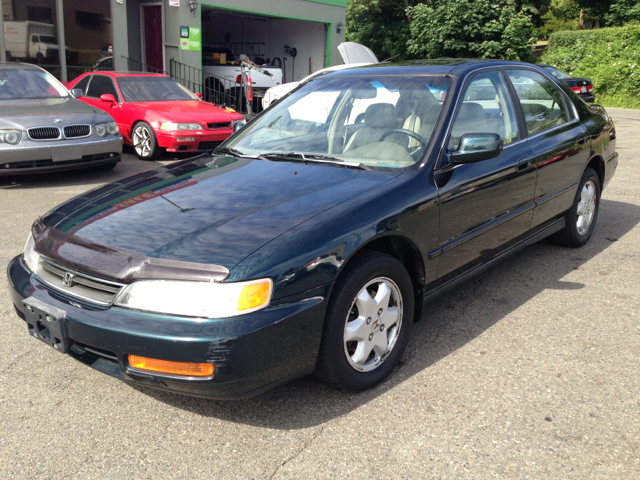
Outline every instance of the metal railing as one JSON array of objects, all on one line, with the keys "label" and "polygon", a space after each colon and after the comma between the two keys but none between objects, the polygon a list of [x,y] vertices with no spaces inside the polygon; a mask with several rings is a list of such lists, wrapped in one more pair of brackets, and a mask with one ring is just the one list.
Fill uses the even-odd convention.
[{"label": "metal railing", "polygon": [[121,57],[127,60],[127,70],[133,72],[156,73],[169,74],[163,70],[156,67],[151,66],[137,60],[123,56]]}]

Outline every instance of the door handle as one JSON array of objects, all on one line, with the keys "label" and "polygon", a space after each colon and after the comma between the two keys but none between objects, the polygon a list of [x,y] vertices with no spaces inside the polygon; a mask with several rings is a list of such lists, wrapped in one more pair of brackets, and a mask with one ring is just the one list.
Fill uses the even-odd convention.
[{"label": "door handle", "polygon": [[576,139],[577,146],[578,145],[584,145],[587,141],[589,138],[589,136],[590,135],[582,133],[584,134],[580,134]]},{"label": "door handle", "polygon": [[527,157],[526,157],[519,159],[517,163],[517,171],[521,171],[526,169],[530,166],[531,158]]}]

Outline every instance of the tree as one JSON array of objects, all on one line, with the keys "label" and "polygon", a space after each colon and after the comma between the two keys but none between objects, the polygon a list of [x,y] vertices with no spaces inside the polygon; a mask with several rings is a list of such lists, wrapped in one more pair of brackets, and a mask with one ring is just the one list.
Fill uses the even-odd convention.
[{"label": "tree", "polygon": [[347,9],[346,40],[363,44],[370,48],[381,61],[393,57],[397,60],[407,59],[407,43],[410,37],[410,28],[409,19],[406,12],[407,8],[419,2],[416,0],[350,0]]},{"label": "tree", "polygon": [[607,26],[621,26],[627,23],[636,23],[640,22],[640,0],[618,0],[610,6],[608,13],[605,17]]},{"label": "tree", "polygon": [[512,60],[528,59],[532,51],[534,27],[530,15],[517,8],[513,0],[429,0],[407,10],[410,21],[411,36],[407,52],[418,57],[431,58],[444,57],[491,58],[500,58]]}]

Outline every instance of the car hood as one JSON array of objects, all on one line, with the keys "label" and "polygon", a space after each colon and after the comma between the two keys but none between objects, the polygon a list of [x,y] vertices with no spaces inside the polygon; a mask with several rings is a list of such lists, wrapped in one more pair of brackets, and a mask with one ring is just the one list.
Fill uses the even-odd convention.
[{"label": "car hood", "polygon": [[149,171],[78,197],[50,212],[44,218],[45,224],[89,241],[133,251],[156,258],[221,265],[230,270],[246,257],[273,239],[310,218],[332,207],[397,176],[397,172],[366,171],[343,167],[283,162],[274,162],[241,158],[204,155],[191,160],[179,162],[172,167]]},{"label": "car hood", "polygon": [[151,102],[136,102],[134,105],[142,110],[154,113],[168,121],[175,122],[229,122],[243,117],[232,109],[220,108],[215,106],[207,102],[196,100],[191,101]]},{"label": "car hood", "polygon": [[373,51],[367,47],[358,43],[352,42],[343,42],[337,47],[342,58],[345,64],[363,63],[366,64],[377,64],[379,61]]},{"label": "car hood", "polygon": [[61,125],[81,123],[95,123],[100,117],[104,121],[108,121],[112,118],[103,111],[72,97],[66,98],[36,99],[0,100],[0,127],[27,128],[37,126],[54,125],[54,119],[60,119],[55,124]]}]

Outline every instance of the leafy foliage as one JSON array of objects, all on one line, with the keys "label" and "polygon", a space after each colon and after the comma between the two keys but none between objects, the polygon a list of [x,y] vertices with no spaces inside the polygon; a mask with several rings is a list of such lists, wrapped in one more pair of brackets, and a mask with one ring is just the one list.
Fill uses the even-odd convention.
[{"label": "leafy foliage", "polygon": [[627,26],[629,27],[606,28],[591,30],[556,32],[550,36],[549,45],[540,62],[560,68],[575,76],[589,77],[593,82],[597,102],[606,106],[632,108],[640,108],[640,26]]},{"label": "leafy foliage", "polygon": [[435,58],[444,56],[451,57],[484,58],[500,58],[512,60],[523,60],[530,56],[533,42],[533,25],[530,15],[516,8],[515,2],[511,0],[499,2],[495,0],[429,0],[407,10],[411,23],[411,37],[408,43],[408,52],[416,57]]}]

